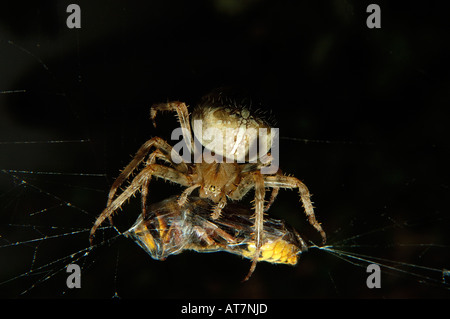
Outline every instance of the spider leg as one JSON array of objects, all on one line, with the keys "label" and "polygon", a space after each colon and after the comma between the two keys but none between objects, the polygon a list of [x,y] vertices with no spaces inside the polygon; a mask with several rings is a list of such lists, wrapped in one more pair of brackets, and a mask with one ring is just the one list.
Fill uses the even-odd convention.
[{"label": "spider leg", "polygon": [[[172,155],[172,147],[166,142],[162,139],[158,137],[154,137],[143,144],[137,152],[133,159],[124,169],[114,182],[111,188],[108,196],[107,207],[111,205],[117,190],[139,165],[143,161],[145,157],[154,145],[163,155],[165,159],[169,159]],[[180,171],[187,172],[188,169],[186,164],[181,160],[177,167]]]},{"label": "spider leg", "polygon": [[275,188],[272,188],[271,196],[269,200],[264,209],[264,212],[267,212],[271,206],[274,202],[279,192],[279,188],[273,187]]},{"label": "spider leg", "polygon": [[259,170],[251,172],[245,173],[238,186],[229,196],[231,199],[238,200],[242,198],[250,189],[255,188],[255,193],[254,208],[255,212],[254,219],[254,233],[255,245],[256,247],[254,256],[252,260],[252,264],[250,269],[243,281],[245,281],[249,279],[256,268],[264,238],[263,226],[265,189],[264,177]]},{"label": "spider leg", "polygon": [[255,185],[255,179],[252,175],[260,172],[258,171],[254,171],[252,172],[244,173],[242,178],[241,179],[241,180],[234,191],[229,194],[228,197],[233,200],[239,200],[243,198]]},{"label": "spider leg", "polygon": [[202,185],[197,183],[185,189],[178,199],[178,201],[177,201],[179,206],[182,207],[188,202],[188,197],[192,192],[192,191],[201,186]]},{"label": "spider leg", "polygon": [[[178,165],[174,163],[173,162],[170,157],[167,157],[167,155],[163,153],[160,149],[156,149],[155,151],[151,153],[147,161],[145,162],[146,166],[150,165],[155,163],[157,158],[161,159],[169,163],[174,165],[177,169],[185,173],[183,166]],[[141,189],[141,208],[143,217],[146,215],[147,199],[149,185],[151,180],[151,175],[145,182]],[[110,215],[109,218],[112,225],[112,220]]]},{"label": "spider leg", "polygon": [[[272,191],[271,196],[268,202],[265,207],[264,211],[267,212],[271,206],[274,202],[279,192],[280,187],[272,187]],[[276,176],[283,176],[281,169],[279,169],[276,174]]]},{"label": "spider leg", "polygon": [[264,178],[258,170],[255,174],[252,174],[254,178],[255,188],[255,201],[254,206],[255,212],[254,219],[254,229],[255,247],[256,245],[255,253],[252,260],[252,264],[248,273],[243,281],[247,281],[251,276],[255,269],[259,258],[260,253],[264,238],[263,226],[264,218],[263,214],[264,210],[264,203],[265,191]]},{"label": "spider leg", "polygon": [[304,183],[294,177],[281,175],[265,175],[264,178],[265,184],[267,187],[288,188],[298,188],[299,190],[301,200],[306,214],[308,218],[310,224],[321,234],[323,243],[327,242],[326,241],[326,234],[317,220],[315,216],[313,206],[310,197],[311,196],[308,189]]},{"label": "spider leg", "polygon": [[[151,176],[144,181],[144,182],[141,188],[141,206],[142,216],[145,217],[146,215],[146,207],[148,192],[149,185],[151,180]],[[149,164],[154,164],[156,160],[156,158],[161,157],[164,159],[164,154],[159,150],[157,150],[150,154],[149,158],[146,162],[146,166],[151,165]],[[109,219],[111,224],[112,224],[112,215],[108,216]]]},{"label": "spider leg", "polygon": [[[174,163],[171,158],[166,155],[171,153],[171,146],[161,139],[157,138],[154,138],[149,141],[157,141],[154,144],[155,147],[159,147],[155,151],[151,153],[149,157],[145,163],[147,167],[147,165],[155,163],[157,157],[173,165],[177,169],[183,172],[187,172],[187,166],[183,161],[179,164]],[[120,175],[116,180],[111,188],[108,199],[107,206],[111,204],[114,196],[118,188],[129,175]],[[147,200],[148,188],[151,178],[150,176],[146,181],[141,190],[142,214],[145,215],[146,211],[146,204]],[[111,214],[108,218],[111,225],[114,225]],[[124,173],[130,165],[130,163],[123,172]],[[140,152],[144,155],[143,157],[145,158],[145,152]],[[124,178],[123,180],[119,180],[119,178]],[[130,172],[131,175],[133,169]]]},{"label": "spider leg", "polygon": [[154,127],[156,127],[155,119],[158,111],[169,111],[176,112],[179,123],[182,130],[183,137],[186,142],[187,147],[188,147],[191,154],[193,153],[193,138],[192,138],[190,122],[189,117],[189,113],[186,105],[184,102],[176,101],[171,101],[173,102],[161,103],[152,105],[150,109],[150,117],[153,122]]},{"label": "spider leg", "polygon": [[129,186],[113,201],[106,207],[94,223],[90,233],[90,241],[92,246],[93,238],[96,230],[103,222],[107,218],[113,214],[116,210],[120,208],[125,201],[136,193],[141,188],[145,186],[149,179],[153,176],[159,177],[185,186],[191,186],[191,179],[183,173],[169,167],[157,164],[151,164],[146,167],[134,178]]},{"label": "spider leg", "polygon": [[177,160],[181,159],[181,157],[176,157],[179,155],[175,152],[176,153],[172,154],[172,148],[173,147],[168,144],[166,144],[167,149],[163,150],[161,148],[157,148],[154,152],[151,153],[148,159],[145,163],[147,165],[155,163],[157,158],[158,158],[169,164],[175,168],[177,170],[183,173],[187,173],[188,171],[188,167],[186,163],[182,161],[179,164],[174,162],[172,156],[177,158]]},{"label": "spider leg", "polygon": [[[149,185],[151,180],[151,176],[150,176],[143,181],[143,184],[141,188],[141,206],[142,216],[145,217],[146,215],[146,207]],[[110,219],[110,223],[111,221],[111,215],[107,217]]]},{"label": "spider leg", "polygon": [[[267,162],[251,163],[244,164],[242,171],[244,173],[258,170],[267,165],[271,163],[266,161]],[[279,187],[272,187],[272,189],[271,196],[264,209],[264,212],[267,212],[271,206],[274,202],[279,192]],[[279,169],[275,175],[279,175],[283,176],[282,173],[281,169]],[[246,190],[244,189],[241,191],[245,194],[250,189]]]}]

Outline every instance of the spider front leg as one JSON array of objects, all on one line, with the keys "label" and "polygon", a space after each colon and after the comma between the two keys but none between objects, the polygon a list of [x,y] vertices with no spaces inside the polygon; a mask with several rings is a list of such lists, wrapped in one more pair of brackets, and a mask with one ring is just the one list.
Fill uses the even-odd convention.
[{"label": "spider front leg", "polygon": [[[271,196],[268,202],[265,207],[264,211],[267,212],[271,206],[274,202],[279,192],[280,187],[272,187],[272,191]],[[278,169],[276,176],[283,176],[281,169]]]},{"label": "spider front leg", "polygon": [[191,179],[183,173],[172,168],[157,164],[151,164],[146,167],[134,178],[129,186],[114,200],[106,207],[94,223],[90,233],[90,238],[91,246],[96,231],[106,218],[109,218],[116,210],[120,208],[125,201],[136,193],[140,189],[143,187],[147,187],[148,180],[153,176],[159,177],[172,182],[185,186],[191,186]]},{"label": "spider front leg", "polygon": [[[187,173],[187,166],[183,161],[179,164],[174,163],[171,157],[167,157],[167,153],[163,153],[159,148],[152,153],[150,155],[147,161],[145,162],[147,166],[156,162],[156,159],[159,159],[171,164],[176,169],[183,173]],[[148,188],[151,178],[149,178],[146,182],[141,189],[141,206],[143,216],[145,216],[147,203]],[[186,198],[192,191],[192,190],[201,185],[196,184],[192,186],[185,190],[180,198],[186,193]],[[180,204],[179,207],[184,206]]]},{"label": "spider front leg", "polygon": [[[159,157],[163,157],[167,160],[171,159],[172,153],[172,147],[166,142],[162,139],[158,137],[154,137],[143,144],[137,152],[132,161],[125,167],[121,173],[114,182],[111,188],[108,196],[107,207],[110,206],[118,189],[123,183],[141,163],[147,155],[151,148],[154,147],[161,152]],[[176,166],[177,169],[183,172],[187,172],[187,166],[180,158],[176,160],[181,164],[176,164],[171,160],[169,161]]]},{"label": "spider front leg", "polygon": [[169,111],[176,112],[179,123],[182,130],[183,137],[189,150],[192,155],[193,151],[193,138],[192,138],[190,122],[189,117],[189,113],[186,104],[182,102],[176,101],[171,101],[173,102],[161,103],[152,105],[150,109],[150,117],[153,122],[154,127],[156,127],[155,119],[158,111]]},{"label": "spider front leg", "polygon": [[255,205],[254,203],[255,213],[254,217],[255,219],[254,223],[255,233],[255,244],[256,248],[255,250],[255,254],[252,260],[252,264],[250,269],[247,275],[243,281],[247,281],[255,270],[259,257],[262,245],[263,245],[264,233],[263,234],[264,218],[263,214],[264,212],[264,206],[265,190],[264,179],[259,171],[253,175],[255,183]]},{"label": "spider front leg", "polygon": [[[271,163],[270,159],[265,159],[264,162],[254,163],[250,163],[244,164],[242,171],[246,173],[253,171],[259,170],[263,167],[271,164]],[[272,190],[270,198],[264,208],[264,212],[267,212],[271,206],[274,202],[279,192],[279,187],[272,187]],[[283,176],[281,169],[277,169],[279,170],[275,173],[278,175]],[[243,190],[244,194],[250,189],[246,189],[248,190]],[[269,155],[265,155],[265,157],[270,156],[270,153]]]},{"label": "spider front leg", "polygon": [[255,171],[246,174],[234,192],[230,194],[230,198],[235,199],[241,199],[251,188],[255,188],[254,208],[255,212],[254,217],[254,228],[255,252],[250,269],[243,281],[247,281],[251,276],[255,269],[257,264],[264,239],[264,209],[265,187],[264,177],[259,171]]},{"label": "spider front leg", "polygon": [[301,200],[306,214],[308,218],[309,222],[321,235],[323,244],[325,244],[326,240],[326,234],[317,220],[315,216],[313,206],[310,197],[311,196],[308,189],[304,183],[294,177],[281,175],[265,175],[264,178],[265,185],[268,187],[285,188],[298,188],[299,190]]},{"label": "spider front leg", "polygon": [[264,209],[264,212],[267,212],[271,206],[274,202],[279,192],[279,188],[273,188],[272,191],[270,199],[266,205]]}]

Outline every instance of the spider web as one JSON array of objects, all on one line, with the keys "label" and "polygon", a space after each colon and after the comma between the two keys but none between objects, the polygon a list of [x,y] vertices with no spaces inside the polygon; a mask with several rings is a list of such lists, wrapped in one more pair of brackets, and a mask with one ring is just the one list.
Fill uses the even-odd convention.
[{"label": "spider web", "polygon": [[[311,241],[312,248],[303,255],[297,267],[277,266],[260,263],[250,281],[245,284],[239,283],[249,268],[249,262],[224,253],[210,254],[185,253],[162,262],[153,261],[134,243],[119,234],[133,224],[139,212],[139,199],[132,199],[114,219],[114,225],[100,228],[94,247],[89,247],[89,232],[94,220],[104,207],[111,182],[145,140],[156,134],[166,138],[176,123],[171,117],[161,118],[161,131],[152,130],[148,117],[148,108],[151,103],[174,98],[194,99],[200,92],[183,90],[183,78],[171,86],[167,80],[158,86],[155,79],[146,80],[144,72],[133,77],[134,81],[124,81],[146,61],[144,49],[114,52],[110,42],[97,44],[89,53],[80,31],[65,31],[55,39],[37,37],[26,40],[9,34],[0,43],[4,63],[0,66],[10,74],[0,82],[1,119],[0,168],[0,297],[67,297],[72,298],[151,297],[187,298],[213,296],[229,298],[271,297],[284,298],[311,297],[450,297],[448,222],[448,199],[450,190],[446,165],[450,149],[440,136],[434,140],[401,139],[397,136],[361,140],[348,129],[336,135],[327,129],[309,139],[300,139],[309,124],[298,129],[292,116],[280,114],[278,125],[282,128],[281,163],[283,170],[300,178],[311,188],[318,216],[329,236],[327,245],[320,248],[313,243],[320,240],[305,220],[295,192],[283,191],[271,210],[275,217],[285,219]],[[158,181],[150,188],[151,200],[155,202],[180,192],[181,188]],[[81,267],[82,289],[69,289],[66,285],[66,266],[74,262]],[[372,263],[380,264],[382,273],[382,289],[368,289],[366,266]],[[132,36],[126,43],[127,47],[142,44],[138,38]],[[176,72],[180,62],[172,61],[172,71]],[[307,108],[305,117],[319,116]],[[174,87],[181,97],[174,97],[169,93]],[[52,50],[53,45],[64,41],[65,45]],[[102,45],[111,49],[105,55]],[[147,86],[158,88],[147,93]]]}]

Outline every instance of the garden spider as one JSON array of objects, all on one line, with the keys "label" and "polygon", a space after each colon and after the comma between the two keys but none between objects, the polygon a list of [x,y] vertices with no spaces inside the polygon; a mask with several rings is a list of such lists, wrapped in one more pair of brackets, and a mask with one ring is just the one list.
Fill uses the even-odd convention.
[{"label": "garden spider", "polygon": [[[145,216],[149,182],[153,176],[179,184],[186,188],[177,200],[181,208],[187,201],[190,194],[198,188],[200,197],[212,200],[215,204],[211,214],[212,219],[219,219],[228,199],[240,200],[253,188],[255,189],[254,210],[254,233],[256,249],[249,272],[244,281],[250,277],[256,266],[264,242],[263,223],[263,216],[277,196],[279,188],[298,188],[301,201],[310,224],[321,234],[324,244],[326,240],[326,234],[315,217],[309,191],[305,184],[295,177],[283,175],[280,170],[270,174],[262,174],[262,169],[271,164],[273,158],[268,152],[256,158],[251,148],[257,141],[261,142],[261,135],[250,134],[256,130],[269,129],[269,123],[248,108],[231,101],[221,96],[208,95],[193,111],[192,117],[193,133],[190,125],[188,109],[185,103],[178,101],[156,104],[151,107],[150,114],[154,125],[157,112],[162,111],[176,112],[181,128],[183,138],[189,154],[194,154],[194,163],[178,154],[166,141],[158,137],[154,137],[143,144],[133,159],[124,169],[113,184],[110,190],[106,207],[94,223],[90,233],[91,245],[96,231],[107,217],[111,222],[111,216],[128,199],[139,190],[141,194],[142,212]],[[153,148],[154,150],[145,162],[145,166],[134,178],[129,185],[120,195],[116,196],[116,191],[138,166],[142,163]],[[208,150],[200,160],[196,153],[197,140]],[[269,202],[265,205],[265,188],[273,188]],[[265,135],[263,143],[273,140],[274,135]],[[209,129],[215,129],[215,135],[201,134]],[[157,159],[169,164],[170,166],[156,163]],[[222,155],[227,161],[217,160]]]}]

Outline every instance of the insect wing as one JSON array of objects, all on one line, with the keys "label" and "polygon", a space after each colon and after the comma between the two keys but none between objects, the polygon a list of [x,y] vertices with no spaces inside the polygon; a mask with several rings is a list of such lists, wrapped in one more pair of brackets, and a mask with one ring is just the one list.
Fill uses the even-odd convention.
[{"label": "insect wing", "polygon": [[[242,205],[232,204],[227,205],[221,217],[215,221],[211,217],[211,203],[207,200],[195,197],[190,198],[188,203],[181,208],[178,204],[176,196],[148,207],[146,216],[140,216],[132,227],[124,234],[131,238],[147,252],[153,259],[162,260],[171,255],[178,254],[186,250],[193,250],[201,253],[212,252],[226,252],[238,255],[245,258],[252,259],[256,248],[253,226],[252,211]],[[269,218],[264,221],[264,241],[258,261],[295,265],[301,253],[307,250],[307,245],[294,229],[280,220]]]}]

